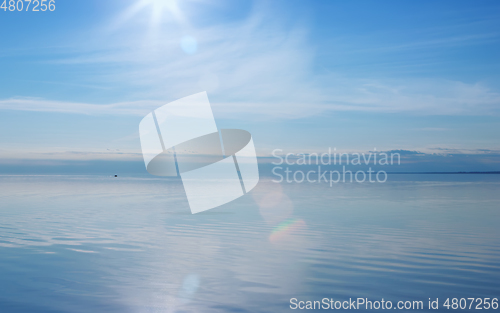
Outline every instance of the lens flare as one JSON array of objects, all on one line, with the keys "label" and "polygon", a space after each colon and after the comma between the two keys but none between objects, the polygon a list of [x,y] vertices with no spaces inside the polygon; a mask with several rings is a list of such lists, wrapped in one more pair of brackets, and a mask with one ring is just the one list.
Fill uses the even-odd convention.
[{"label": "lens flare", "polygon": [[187,276],[186,276],[181,287],[179,291],[179,299],[182,303],[186,304],[190,302],[197,291],[200,285],[200,279],[198,275],[196,274],[191,274]]},{"label": "lens flare", "polygon": [[181,40],[181,47],[183,51],[187,54],[191,54],[189,55],[195,54],[198,48],[197,40],[194,37],[190,36],[183,36]]},{"label": "lens flare", "polygon": [[282,222],[274,228],[269,238],[271,243],[278,243],[290,239],[291,236],[299,232],[305,228],[306,224],[302,219],[289,219]]}]

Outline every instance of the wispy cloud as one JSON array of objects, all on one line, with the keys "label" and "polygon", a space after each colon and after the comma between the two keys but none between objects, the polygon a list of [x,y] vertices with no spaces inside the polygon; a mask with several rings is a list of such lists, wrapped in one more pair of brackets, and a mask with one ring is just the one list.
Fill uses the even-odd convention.
[{"label": "wispy cloud", "polygon": [[99,160],[126,161],[143,161],[142,153],[137,149],[128,149],[124,150],[112,149],[76,150],[68,150],[52,148],[50,149],[10,149],[7,151],[0,150],[0,158],[3,163],[18,164],[26,161],[27,160],[53,160],[51,161],[64,160],[86,161]]},{"label": "wispy cloud", "polygon": [[492,32],[487,34],[474,34],[458,36],[443,36],[431,40],[411,41],[405,43],[395,44],[379,45],[368,48],[355,50],[352,52],[388,52],[399,51],[418,50],[422,49],[450,47],[469,45],[477,45],[491,42],[498,41],[500,34]]},{"label": "wispy cloud", "polygon": [[[290,92],[284,92],[286,83],[278,87],[284,91],[275,95],[251,94],[253,89],[259,89],[256,85],[243,89],[209,93],[213,107],[217,109],[218,116],[239,118],[250,115],[272,118],[298,118],[317,115],[327,112],[346,111],[383,112],[390,113],[403,112],[424,115],[479,115],[498,114],[500,110],[500,94],[480,84],[470,84],[450,81],[416,80],[398,83],[362,80],[343,79],[336,77],[320,82],[325,88],[313,87],[315,91],[311,93],[295,89],[293,84],[289,84]],[[143,116],[167,102],[149,99],[105,104],[99,104],[53,100],[36,98],[16,97],[8,99],[0,100],[0,110],[8,110],[54,112],[93,115],[110,115],[119,114]],[[423,128],[424,131],[444,131],[444,128]],[[187,92],[179,97],[190,94]],[[326,86],[328,81],[331,87]]]},{"label": "wispy cloud", "polygon": [[414,130],[420,131],[439,132],[443,131],[447,131],[452,130],[448,128],[432,127],[427,127],[423,128],[418,128]]},{"label": "wispy cloud", "polygon": [[[132,19],[117,28],[116,21],[103,32],[101,25],[87,37],[94,38],[86,42],[74,42],[69,54],[62,51],[49,61],[45,58],[42,62],[49,62],[54,66],[67,66],[84,71],[83,80],[102,87],[107,99],[114,98],[124,100],[111,103],[79,102],[77,98],[66,101],[24,97],[16,97],[0,100],[0,109],[73,113],[80,114],[115,114],[144,115],[164,103],[204,90],[208,91],[213,106],[218,116],[237,118],[253,115],[271,118],[298,118],[336,111],[394,112],[435,115],[481,115],[498,114],[500,107],[500,92],[480,82],[474,83],[432,78],[405,78],[353,77],[344,73],[332,71],[327,73],[315,71],[316,47],[310,40],[307,26],[299,23],[293,27],[278,18],[269,20],[265,6],[257,5],[253,13],[245,20],[228,24],[203,27],[169,24],[161,24],[156,32],[148,33],[147,27]],[[497,33],[485,34],[467,34],[463,36],[444,36],[430,40],[405,43],[379,48],[385,50],[412,49],[422,47],[476,43],[496,39]],[[192,55],[186,55],[180,47],[180,42],[185,33],[194,36],[198,43],[198,51]]]},{"label": "wispy cloud", "polygon": [[107,104],[96,104],[62,101],[57,101],[35,98],[26,98],[19,97],[2,100],[0,100],[0,109],[5,110],[32,111],[68,113],[91,115],[114,114],[139,115],[145,115],[162,104],[161,102],[148,100]]}]

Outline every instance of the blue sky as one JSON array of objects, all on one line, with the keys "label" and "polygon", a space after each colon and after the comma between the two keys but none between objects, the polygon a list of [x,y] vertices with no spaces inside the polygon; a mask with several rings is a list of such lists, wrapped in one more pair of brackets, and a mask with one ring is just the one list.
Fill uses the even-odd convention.
[{"label": "blue sky", "polygon": [[128,161],[140,159],[138,125],[143,116],[160,105],[206,89],[208,93],[219,128],[242,128],[252,132],[259,155],[268,155],[276,148],[299,152],[325,151],[330,147],[348,151],[388,150],[395,149],[417,150],[425,153],[500,154],[499,134],[500,92],[500,3],[496,1],[418,1],[288,1],[118,0],[57,0],[55,12],[0,12],[0,129],[1,135],[0,160],[114,160]]}]

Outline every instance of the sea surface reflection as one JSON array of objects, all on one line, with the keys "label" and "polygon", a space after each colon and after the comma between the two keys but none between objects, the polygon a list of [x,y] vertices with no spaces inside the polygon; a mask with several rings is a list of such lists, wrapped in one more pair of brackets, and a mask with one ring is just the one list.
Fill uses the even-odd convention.
[{"label": "sea surface reflection", "polygon": [[392,175],[386,184],[339,184],[330,188],[328,184],[277,184],[265,179],[248,195],[216,209],[191,216],[180,180],[144,177],[62,176],[0,176],[0,312],[290,312],[290,297],[302,300],[320,300],[324,297],[342,300],[361,297],[377,300],[421,300],[427,303],[428,298],[467,297],[500,297],[500,175]]}]

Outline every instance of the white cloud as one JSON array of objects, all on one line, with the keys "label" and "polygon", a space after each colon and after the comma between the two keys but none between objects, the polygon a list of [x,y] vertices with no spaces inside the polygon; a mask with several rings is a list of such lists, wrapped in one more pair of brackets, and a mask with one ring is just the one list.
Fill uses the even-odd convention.
[{"label": "white cloud", "polygon": [[[449,115],[472,114],[478,115],[497,114],[500,106],[500,93],[480,83],[471,84],[458,81],[431,79],[405,79],[353,78],[339,73],[319,74],[314,71],[315,47],[309,42],[307,28],[298,24],[293,28],[286,26],[289,21],[271,20],[262,6],[257,6],[250,17],[242,22],[199,28],[184,25],[164,24],[153,32],[147,32],[147,28],[140,24],[141,19],[131,20],[117,29],[115,24],[108,31],[102,31],[102,25],[92,33],[92,40],[82,43],[73,43],[80,49],[73,47],[68,57],[51,61],[54,66],[93,67],[87,80],[114,90],[102,92],[116,92],[116,99],[128,99],[115,103],[100,104],[75,101],[55,101],[48,99],[18,97],[0,100],[0,109],[59,112],[85,114],[115,114],[144,115],[160,105],[203,90],[207,90],[217,116],[238,118],[253,115],[271,118],[298,118],[336,111],[403,112],[434,115]],[[181,38],[187,34],[196,38],[198,49],[194,55],[185,55],[180,46]],[[73,51],[86,51],[79,54]]]},{"label": "white cloud", "polygon": [[56,101],[37,98],[27,98],[17,97],[3,100],[0,100],[0,109],[7,110],[32,111],[68,113],[92,115],[113,114],[140,115],[139,116],[145,115],[162,104],[161,102],[148,100],[107,104],[93,104],[76,102],[60,101]]},{"label": "white cloud", "polygon": [[[498,114],[500,106],[500,94],[480,84],[467,84],[460,82],[427,80],[407,81],[405,85],[386,82],[334,78],[327,80],[332,86],[321,89],[316,87],[314,92],[309,93],[307,89],[294,88],[293,83],[279,83],[275,86],[283,92],[274,94],[269,89],[258,94],[259,84],[237,89],[209,93],[212,105],[217,112],[217,116],[240,118],[250,115],[271,118],[298,118],[336,111],[357,111],[395,113],[400,112],[425,115],[479,115]],[[18,97],[0,100],[0,110],[9,110],[55,112],[94,115],[108,115],[121,114],[143,116],[167,102],[149,99],[107,104],[98,104],[64,101],[58,101],[36,98]],[[293,92],[285,92],[287,84]],[[266,88],[266,83],[262,82],[261,88]],[[190,94],[186,92],[178,97]]]}]

